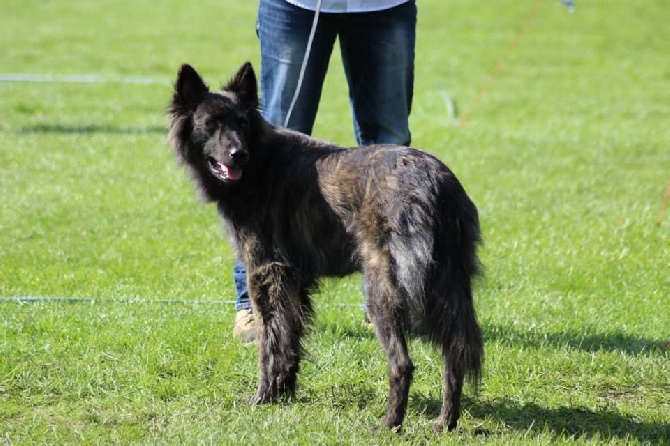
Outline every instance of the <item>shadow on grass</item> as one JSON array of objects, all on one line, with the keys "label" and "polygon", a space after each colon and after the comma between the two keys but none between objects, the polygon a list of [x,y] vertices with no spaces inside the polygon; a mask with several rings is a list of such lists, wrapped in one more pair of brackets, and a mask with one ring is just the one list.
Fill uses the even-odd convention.
[{"label": "shadow on grass", "polygon": [[[619,333],[596,335],[581,334],[575,332],[553,333],[546,333],[536,330],[522,330],[504,325],[482,324],[483,337],[487,341],[499,342],[506,345],[512,345],[538,349],[549,347],[566,348],[582,350],[588,352],[619,352],[631,355],[647,355],[664,354],[664,345],[668,341],[659,339],[655,340],[644,338],[634,337]],[[370,329],[363,326],[355,327],[328,321],[320,321],[318,331],[324,332],[341,339],[350,338],[368,339],[375,338],[374,332]],[[424,339],[420,336],[414,336],[410,334],[410,338]]]},{"label": "shadow on grass", "polygon": [[[483,402],[464,397],[464,408],[476,419],[482,420],[487,418],[502,422],[507,428],[523,432],[544,433],[548,432],[556,437],[563,436],[578,439],[596,439],[600,441],[621,440],[634,438],[641,442],[655,442],[667,440],[670,436],[670,425],[659,423],[639,422],[615,412],[604,410],[593,411],[577,407],[565,407],[549,409],[534,403],[518,404],[506,399]],[[412,394],[411,400],[418,410],[423,409],[428,417],[433,418],[439,415],[441,401],[420,395]],[[486,429],[478,429],[476,435],[493,435],[503,432],[493,432]]]},{"label": "shadow on grass", "polygon": [[577,438],[597,438],[603,440],[634,438],[642,442],[657,441],[670,438],[670,428],[667,424],[657,423],[639,422],[615,412],[605,410],[595,411],[577,407],[563,407],[555,409],[548,409],[533,403],[519,405],[507,400],[501,400],[480,404],[475,404],[469,412],[476,418],[492,417],[499,420],[516,430],[542,432],[547,429],[557,436],[561,435]]},{"label": "shadow on grass", "polygon": [[619,333],[592,335],[573,332],[555,333],[544,333],[534,330],[521,330],[508,326],[482,324],[484,338],[488,341],[496,341],[503,344],[516,345],[533,348],[544,348],[548,346],[577,349],[589,352],[597,352],[601,351],[618,352],[634,355],[662,353],[662,346],[664,341],[629,336]]},{"label": "shadow on grass", "polygon": [[146,134],[153,133],[167,134],[167,126],[124,126],[106,125],[86,124],[78,125],[56,124],[39,124],[37,125],[18,128],[16,133],[21,134],[61,134],[65,135],[90,134]]}]

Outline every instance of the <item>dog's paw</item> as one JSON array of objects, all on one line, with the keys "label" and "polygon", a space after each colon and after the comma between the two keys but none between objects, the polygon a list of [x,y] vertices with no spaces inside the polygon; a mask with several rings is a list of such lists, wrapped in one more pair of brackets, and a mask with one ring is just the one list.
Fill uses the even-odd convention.
[{"label": "dog's paw", "polygon": [[374,435],[378,435],[389,430],[399,435],[400,434],[402,433],[402,426],[400,425],[392,426],[388,426],[384,424],[385,425],[375,427],[371,429],[371,434]]},{"label": "dog's paw", "polygon": [[[432,426],[434,431],[439,433],[444,431],[445,426],[445,422],[444,418],[440,417],[439,417],[432,422]],[[446,427],[449,432],[453,431],[457,426],[457,422],[449,423]]]},{"label": "dog's paw", "polygon": [[254,395],[247,398],[247,402],[251,405],[272,404],[275,400],[275,398],[270,395],[269,394],[264,392],[265,393],[257,393]]}]

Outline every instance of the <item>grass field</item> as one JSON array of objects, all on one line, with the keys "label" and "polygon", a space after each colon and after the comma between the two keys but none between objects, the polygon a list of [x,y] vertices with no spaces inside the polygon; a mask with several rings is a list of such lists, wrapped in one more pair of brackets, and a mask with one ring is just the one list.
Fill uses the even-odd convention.
[{"label": "grass field", "polygon": [[[486,242],[480,254],[487,274],[477,283],[476,305],[486,340],[485,378],[478,394],[467,388],[461,425],[454,433],[436,435],[429,426],[440,405],[440,363],[438,355],[420,340],[412,340],[411,352],[417,368],[403,435],[369,433],[383,415],[387,398],[386,362],[374,336],[362,327],[360,277],[325,281],[316,301],[317,315],[294,401],[254,408],[244,402],[255,390],[257,352],[230,339],[233,321],[232,255],[213,208],[198,204],[191,184],[167,147],[165,111],[179,64],[188,60],[215,86],[225,81],[245,59],[258,63],[254,2],[213,1],[181,2],[3,0],[0,27],[0,225],[0,444],[602,444],[670,444],[670,215],[657,225],[670,175],[670,11],[666,1],[580,0],[570,15],[558,0],[419,1],[416,92],[411,122],[414,145],[435,153],[454,169],[479,208]],[[314,135],[348,145],[354,144],[341,63],[334,54]],[[455,127],[444,103],[447,91],[462,114],[471,111],[467,125]],[[66,82],[68,76],[94,76],[97,82]],[[21,74],[24,81],[7,82],[7,74]]]}]

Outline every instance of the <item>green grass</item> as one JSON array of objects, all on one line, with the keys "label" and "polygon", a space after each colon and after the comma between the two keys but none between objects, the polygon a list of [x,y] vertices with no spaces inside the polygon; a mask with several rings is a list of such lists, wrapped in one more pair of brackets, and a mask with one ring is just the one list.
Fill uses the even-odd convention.
[{"label": "green grass", "polygon": [[[667,54],[670,14],[665,1],[578,0],[576,13],[568,14],[558,0],[543,0],[465,127],[452,126],[441,91],[448,91],[464,114],[536,2],[420,1],[415,102],[411,122],[414,145],[432,151],[453,168],[480,209],[486,245],[480,253],[487,273],[477,286],[476,305],[486,340],[484,379],[479,394],[466,390],[462,423],[455,433],[435,435],[429,426],[440,405],[440,361],[432,348],[417,339],[410,346],[417,368],[403,436],[368,433],[384,413],[387,396],[386,360],[374,337],[362,327],[360,279],[327,280],[316,299],[317,318],[307,342],[310,358],[303,363],[296,398],[273,406],[251,407],[244,400],[254,392],[257,373],[255,349],[232,341],[232,255],[214,209],[197,203],[191,184],[167,147],[165,110],[179,63],[190,61],[214,87],[226,81],[244,60],[259,61],[254,27],[256,2],[46,2],[7,0],[0,18],[0,73],[145,77],[157,81],[149,85],[0,82],[0,415],[0,444],[154,443],[165,444],[550,444],[661,444],[670,442],[670,357],[664,345],[670,338],[670,217],[656,226],[670,172],[670,67]],[[348,145],[353,143],[344,79],[338,55],[333,56],[314,135]],[[16,302],[5,298],[18,296],[91,297],[97,300]]]}]

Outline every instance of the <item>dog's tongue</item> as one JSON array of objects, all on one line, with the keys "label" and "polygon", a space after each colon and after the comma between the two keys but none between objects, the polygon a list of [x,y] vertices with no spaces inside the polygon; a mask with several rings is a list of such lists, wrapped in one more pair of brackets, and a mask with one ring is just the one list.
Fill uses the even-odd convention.
[{"label": "dog's tongue", "polygon": [[242,175],[242,169],[235,167],[227,166],[223,166],[226,177],[230,180],[235,181],[241,179]]}]

